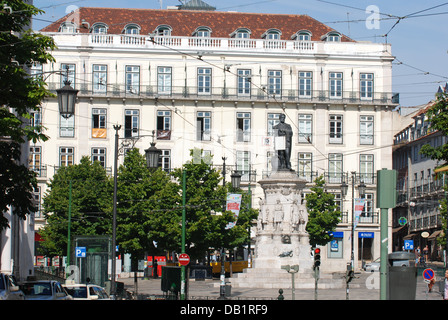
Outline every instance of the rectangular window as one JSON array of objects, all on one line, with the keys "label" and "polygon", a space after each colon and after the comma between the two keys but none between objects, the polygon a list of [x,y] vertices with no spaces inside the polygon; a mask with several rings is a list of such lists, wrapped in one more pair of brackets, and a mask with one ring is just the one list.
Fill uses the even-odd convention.
[{"label": "rectangular window", "polygon": [[273,95],[280,96],[281,98],[282,86],[282,71],[278,70],[269,70],[268,73],[268,94]]},{"label": "rectangular window", "polygon": [[211,94],[211,81],[212,69],[210,68],[198,68],[197,80],[198,82],[198,94]]},{"label": "rectangular window", "polygon": [[93,110],[92,108],[92,138],[107,138],[107,109],[98,108],[94,108]]},{"label": "rectangular window", "polygon": [[33,188],[33,192],[32,195],[34,203],[34,204],[37,209],[34,213],[34,218],[43,218],[42,212],[41,197],[41,188],[39,187],[35,187],[37,188]]},{"label": "rectangular window", "polygon": [[[75,78],[76,80],[76,75],[75,64],[63,64],[65,63],[61,64],[61,81],[60,85],[62,88],[65,84],[63,83],[67,80],[69,81],[71,86],[75,89],[76,89],[76,83]],[[67,67],[68,69],[68,78],[67,75]]]},{"label": "rectangular window", "polygon": [[158,67],[158,94],[165,95],[170,95],[172,91],[172,68],[170,67]]},{"label": "rectangular window", "polygon": [[66,166],[73,165],[74,163],[74,148],[72,147],[60,147],[59,154],[59,165],[62,166]]},{"label": "rectangular window", "polygon": [[37,173],[40,178],[41,174],[41,147],[39,146],[30,146],[29,159],[29,169]]},{"label": "rectangular window", "polygon": [[71,115],[71,116],[67,118],[61,115],[60,118],[60,137],[74,137],[74,129],[75,124],[74,115]]},{"label": "rectangular window", "polygon": [[98,161],[101,165],[103,167],[107,166],[106,165],[106,149],[104,148],[92,148],[91,153],[91,161],[93,162]]},{"label": "rectangular window", "polygon": [[360,144],[363,145],[372,145],[374,141],[374,117],[372,116],[360,116],[360,130],[359,128],[360,134]]},{"label": "rectangular window", "polygon": [[41,121],[42,117],[41,118],[41,113],[42,112],[33,110],[29,112],[31,116],[30,121],[30,126],[33,127],[36,132],[39,131],[40,131],[41,128],[40,127],[42,123]]},{"label": "rectangular window", "polygon": [[279,117],[280,117],[280,113],[268,113],[267,132],[268,136],[274,136],[275,134],[275,130],[272,128],[280,122]]},{"label": "rectangular window", "polygon": [[240,142],[249,142],[251,137],[251,113],[238,112],[237,115],[237,141]]},{"label": "rectangular window", "polygon": [[210,141],[211,139],[211,113],[209,112],[198,112],[197,115],[197,140],[200,141]]},{"label": "rectangular window", "polygon": [[160,140],[170,140],[171,134],[171,111],[157,111],[157,139]]},{"label": "rectangular window", "polygon": [[138,137],[139,135],[139,110],[125,110],[125,138],[129,138]]},{"label": "rectangular window", "polygon": [[329,174],[329,182],[332,183],[342,183],[343,169],[343,158],[342,154],[329,154],[329,170],[328,168]]},{"label": "rectangular window", "polygon": [[138,66],[126,66],[125,69],[126,93],[137,94],[139,94],[140,84],[140,67]]},{"label": "rectangular window", "polygon": [[329,126],[330,124],[329,131],[329,143],[334,144],[342,144],[343,142],[343,119],[342,115],[330,115],[330,121]]},{"label": "rectangular window", "polygon": [[374,194],[370,193],[366,193],[364,197],[365,197],[365,202],[364,209],[360,217],[359,223],[374,223],[378,221],[374,221]]},{"label": "rectangular window", "polygon": [[237,70],[238,78],[238,95],[241,96],[250,96],[251,94],[251,70],[245,69],[239,69]]},{"label": "rectangular window", "polygon": [[374,156],[371,154],[361,154],[360,157],[360,177],[359,177],[364,183],[369,184],[373,184],[374,172]]},{"label": "rectangular window", "polygon": [[361,73],[360,76],[360,98],[364,100],[372,100],[374,91],[373,92],[374,84],[374,75],[371,73]]},{"label": "rectangular window", "polygon": [[330,72],[329,75],[329,90],[330,98],[342,98],[343,88],[343,74],[339,72]]},{"label": "rectangular window", "polygon": [[170,172],[171,168],[171,150],[162,150],[162,153],[159,161],[160,161],[159,165],[162,169],[163,170],[167,172]]},{"label": "rectangular window", "polygon": [[312,94],[312,80],[313,73],[311,72],[299,72],[299,97],[306,98],[311,98]]},{"label": "rectangular window", "polygon": [[96,93],[106,93],[107,91],[107,65],[93,65],[93,92]]},{"label": "rectangular window", "polygon": [[299,153],[298,156],[298,174],[299,178],[303,179],[309,182],[312,182],[312,153]]},{"label": "rectangular window", "polygon": [[[250,152],[248,151],[237,151],[236,165],[236,169],[241,175],[241,181],[245,181],[245,182],[249,181],[250,163]],[[255,177],[250,177],[253,178]]]},{"label": "rectangular window", "polygon": [[298,124],[298,128],[299,132],[298,135],[299,139],[299,143],[312,143],[312,115],[306,114],[299,114]]}]

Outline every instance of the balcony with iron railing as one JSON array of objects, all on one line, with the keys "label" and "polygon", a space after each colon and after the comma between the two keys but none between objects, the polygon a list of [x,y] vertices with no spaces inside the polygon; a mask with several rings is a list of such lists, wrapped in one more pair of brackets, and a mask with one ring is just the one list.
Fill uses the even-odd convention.
[{"label": "balcony with iron railing", "polygon": [[47,176],[47,167],[46,165],[43,165],[39,166],[30,166],[29,169],[30,170],[35,172],[38,178],[46,178]]},{"label": "balcony with iron railing", "polygon": [[[379,223],[379,212],[371,211],[363,211],[360,216],[359,218],[358,225],[378,225]],[[352,211],[342,211],[339,223],[342,224],[347,224],[345,225],[351,224]]]},{"label": "balcony with iron railing", "polygon": [[425,180],[414,181],[414,186],[409,189],[409,195],[410,199],[414,199],[422,197],[432,196],[436,196],[442,194],[446,185],[446,179],[423,179]]},{"label": "balcony with iron railing", "polygon": [[[270,88],[266,86],[251,85],[251,88],[243,94],[241,88],[234,87],[220,86],[201,87],[184,85],[185,86],[176,86],[164,87],[163,90],[155,85],[136,85],[132,86],[123,84],[106,84],[96,85],[89,81],[85,81],[77,80],[72,86],[79,90],[78,97],[97,97],[112,98],[145,99],[155,99],[160,100],[167,99],[171,99],[222,101],[246,101],[251,102],[260,101],[264,102],[299,103],[335,103],[367,105],[378,104],[388,105],[395,104],[394,99],[394,93],[376,92],[372,92],[367,97],[365,93],[354,91],[307,90],[305,91],[297,89],[286,89]],[[48,82],[48,89],[54,92],[60,87],[60,82]]]}]

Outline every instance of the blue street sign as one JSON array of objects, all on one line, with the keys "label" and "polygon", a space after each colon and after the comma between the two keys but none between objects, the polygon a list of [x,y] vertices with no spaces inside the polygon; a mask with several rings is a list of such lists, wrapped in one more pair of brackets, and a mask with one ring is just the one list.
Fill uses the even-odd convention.
[{"label": "blue street sign", "polygon": [[86,256],[86,247],[76,247],[75,249],[76,257],[79,258],[85,258]]},{"label": "blue street sign", "polygon": [[361,238],[374,238],[374,232],[358,232],[358,237]]},{"label": "blue street sign", "polygon": [[404,250],[414,250],[414,244],[413,240],[404,240]]},{"label": "blue street sign", "polygon": [[434,278],[434,274],[435,275],[433,270],[429,268],[428,268],[423,271],[423,276],[424,280],[430,281]]}]

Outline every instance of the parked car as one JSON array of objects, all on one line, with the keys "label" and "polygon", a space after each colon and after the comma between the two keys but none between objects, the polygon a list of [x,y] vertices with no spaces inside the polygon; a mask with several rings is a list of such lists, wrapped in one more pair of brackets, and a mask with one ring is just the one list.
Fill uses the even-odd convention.
[{"label": "parked car", "polygon": [[68,294],[62,286],[60,282],[53,280],[40,280],[36,281],[26,281],[20,285],[21,289],[25,295],[25,300],[73,300],[72,296]]},{"label": "parked car", "polygon": [[377,258],[377,259],[369,263],[366,263],[364,267],[364,270],[368,272],[373,272],[378,271],[379,273],[380,267],[380,258]]},{"label": "parked car", "polygon": [[23,292],[20,289],[14,277],[14,276],[2,273],[0,273],[0,300],[24,300],[25,297]]},{"label": "parked car", "polygon": [[64,284],[62,285],[68,293],[72,296],[74,300],[110,300],[109,296],[103,287],[93,284]]}]

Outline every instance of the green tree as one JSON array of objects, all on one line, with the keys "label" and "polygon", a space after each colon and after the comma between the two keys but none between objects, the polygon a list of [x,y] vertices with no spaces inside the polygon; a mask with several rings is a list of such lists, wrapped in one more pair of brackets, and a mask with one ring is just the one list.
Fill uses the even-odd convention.
[{"label": "green tree", "polygon": [[[429,132],[434,131],[438,131],[447,137],[448,133],[448,95],[445,93],[441,93],[437,95],[437,98],[433,106],[429,108],[426,112],[427,121],[429,121]],[[448,143],[440,146],[434,147],[428,144],[426,144],[421,148],[420,153],[434,160],[443,161],[442,163],[444,164],[448,163]]]},{"label": "green tree", "polygon": [[[11,205],[14,209],[12,213],[24,219],[29,212],[35,211],[32,198],[33,189],[37,184],[34,173],[29,171],[25,166],[19,164],[21,153],[21,144],[28,141],[48,140],[47,136],[42,133],[41,127],[32,127],[28,124],[31,110],[38,110],[43,98],[52,94],[46,89],[44,81],[40,77],[34,78],[29,76],[28,69],[34,63],[44,64],[55,60],[48,52],[55,48],[52,38],[36,34],[27,29],[33,16],[42,13],[42,11],[19,0],[2,0],[2,5],[11,9],[3,8],[0,13],[0,164],[0,213],[5,212]],[[8,221],[1,213],[0,218],[0,231],[8,227]]]},{"label": "green tree", "polygon": [[140,154],[138,148],[128,151],[123,164],[119,169],[117,180],[117,241],[120,251],[131,254],[134,262],[142,258],[144,254],[158,254],[176,248],[179,240],[178,226],[180,222],[179,215],[175,213],[179,206],[179,186],[171,181],[169,175],[160,169],[156,170],[147,170],[145,156]]},{"label": "green tree", "polygon": [[43,209],[47,223],[40,232],[45,241],[42,244],[43,254],[50,256],[59,255],[61,256],[66,255],[67,246],[69,199],[69,193],[70,182],[72,186],[71,221],[71,235],[104,235],[109,233],[110,229],[111,215],[106,213],[105,208],[111,203],[112,195],[109,179],[106,174],[106,170],[97,162],[92,163],[88,157],[83,157],[78,165],[66,166],[60,167],[49,183],[49,190],[45,195],[43,199]]},{"label": "green tree", "polygon": [[315,180],[315,184],[311,189],[312,192],[306,195],[306,204],[308,212],[308,222],[306,226],[306,230],[309,234],[310,245],[314,247],[317,245],[325,245],[333,239],[329,232],[334,231],[340,220],[341,213],[338,209],[338,207],[334,200],[334,195],[326,192],[325,189],[325,182],[322,175]]},{"label": "green tree", "polygon": [[[180,186],[182,185],[182,174],[184,169],[186,172],[186,251],[193,259],[202,258],[210,247],[221,248],[224,244],[229,242],[229,233],[225,232],[225,228],[228,222],[233,221],[233,217],[231,212],[225,212],[221,215],[213,214],[214,213],[222,212],[225,205],[227,189],[219,184],[222,178],[220,172],[210,166],[209,162],[201,159],[194,158],[181,168],[174,170],[173,175],[177,180]],[[192,156],[195,154],[192,150]]]}]

